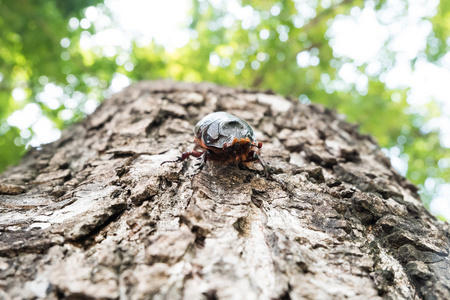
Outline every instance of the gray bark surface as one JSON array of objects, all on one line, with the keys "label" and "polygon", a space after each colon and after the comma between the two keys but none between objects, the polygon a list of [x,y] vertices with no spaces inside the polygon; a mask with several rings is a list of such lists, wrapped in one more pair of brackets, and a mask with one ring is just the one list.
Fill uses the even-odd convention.
[{"label": "gray bark surface", "polygon": [[[139,82],[108,99],[88,118],[64,131],[59,141],[30,151],[19,165],[4,172],[0,178],[0,299],[450,299],[449,226],[439,222],[425,210],[414,186],[397,173],[371,137],[358,133],[358,127],[347,123],[334,112],[319,105],[304,105],[273,94],[221,87],[210,84],[175,83],[168,81]],[[274,178],[285,182],[287,186],[258,175],[262,168],[255,164],[254,170],[241,170],[237,167],[211,162],[191,182],[189,174],[194,172],[194,158],[179,164],[160,165],[162,161],[175,159],[179,152],[193,149],[193,127],[204,115],[215,111],[227,111],[245,120],[255,129],[258,140],[263,142],[262,154],[275,170]]]}]

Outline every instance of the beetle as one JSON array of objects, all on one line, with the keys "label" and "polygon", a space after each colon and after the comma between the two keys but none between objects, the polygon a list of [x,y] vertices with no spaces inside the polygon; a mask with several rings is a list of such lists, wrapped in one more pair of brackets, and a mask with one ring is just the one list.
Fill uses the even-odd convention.
[{"label": "beetle", "polygon": [[200,158],[200,162],[197,169],[199,173],[204,166],[207,160],[215,161],[225,163],[234,163],[240,167],[244,164],[251,162],[257,161],[262,165],[264,172],[264,176],[270,177],[271,169],[267,163],[260,157],[260,150],[262,147],[262,142],[257,142],[254,132],[251,126],[241,119],[233,115],[226,112],[215,112],[207,115],[196,124],[193,130],[195,146],[193,150],[184,152],[176,160],[163,162],[160,164],[181,162],[191,156]]}]

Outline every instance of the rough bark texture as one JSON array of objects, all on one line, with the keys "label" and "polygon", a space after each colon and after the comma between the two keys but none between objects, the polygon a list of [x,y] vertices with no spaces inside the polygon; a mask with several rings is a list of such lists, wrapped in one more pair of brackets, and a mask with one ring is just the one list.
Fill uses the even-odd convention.
[{"label": "rough bark texture", "polygon": [[[29,152],[20,165],[3,173],[0,182],[0,299],[308,299],[450,299],[449,226],[438,222],[422,207],[416,188],[396,173],[371,137],[359,134],[356,126],[347,123],[332,111],[317,105],[304,105],[272,94],[220,87],[209,84],[192,84],[159,81],[139,83],[108,99],[89,118],[64,131],[60,140]],[[275,170],[275,179],[286,181],[286,186],[258,175],[259,165],[253,172],[211,162],[191,183],[188,172],[193,172],[194,159],[178,164],[160,166],[161,161],[173,159],[182,151],[193,148],[193,125],[205,115],[214,111],[227,111],[245,120],[255,128],[257,138],[263,142],[262,154]]]}]

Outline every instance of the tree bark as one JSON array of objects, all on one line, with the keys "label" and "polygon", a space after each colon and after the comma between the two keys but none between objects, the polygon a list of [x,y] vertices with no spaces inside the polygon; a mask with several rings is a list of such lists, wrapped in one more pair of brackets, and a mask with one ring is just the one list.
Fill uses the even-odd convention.
[{"label": "tree bark", "polygon": [[[425,210],[417,194],[417,188],[397,173],[371,137],[358,133],[358,127],[347,123],[334,112],[319,105],[305,105],[273,94],[201,84],[156,81],[138,83],[107,100],[88,118],[64,131],[59,141],[30,151],[19,165],[4,172],[0,179],[0,299],[322,299],[450,299],[449,226],[439,222]],[[175,159],[179,152],[193,149],[193,127],[204,115],[216,111],[227,111],[245,120],[255,129],[258,140],[263,142],[262,154],[275,170],[274,180],[260,176],[261,168],[255,164],[254,170],[241,170],[235,166],[211,162],[191,181],[189,175],[194,172],[194,160],[160,166],[162,161]]]}]

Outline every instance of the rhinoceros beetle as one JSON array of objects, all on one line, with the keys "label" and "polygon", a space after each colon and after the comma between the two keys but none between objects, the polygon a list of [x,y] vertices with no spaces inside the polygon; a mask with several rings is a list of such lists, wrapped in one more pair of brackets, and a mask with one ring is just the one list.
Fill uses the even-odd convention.
[{"label": "rhinoceros beetle", "polygon": [[268,165],[260,156],[260,150],[262,146],[262,142],[256,142],[256,138],[252,127],[244,121],[233,115],[225,112],[214,112],[206,116],[198,122],[194,128],[194,139],[195,145],[194,150],[184,152],[175,160],[162,162],[160,165],[171,162],[182,162],[190,156],[193,156],[201,159],[198,165],[198,173],[203,168],[207,160],[228,163],[233,163],[241,167],[245,163],[257,161],[262,165],[264,172],[264,176],[270,177],[271,168]]}]

